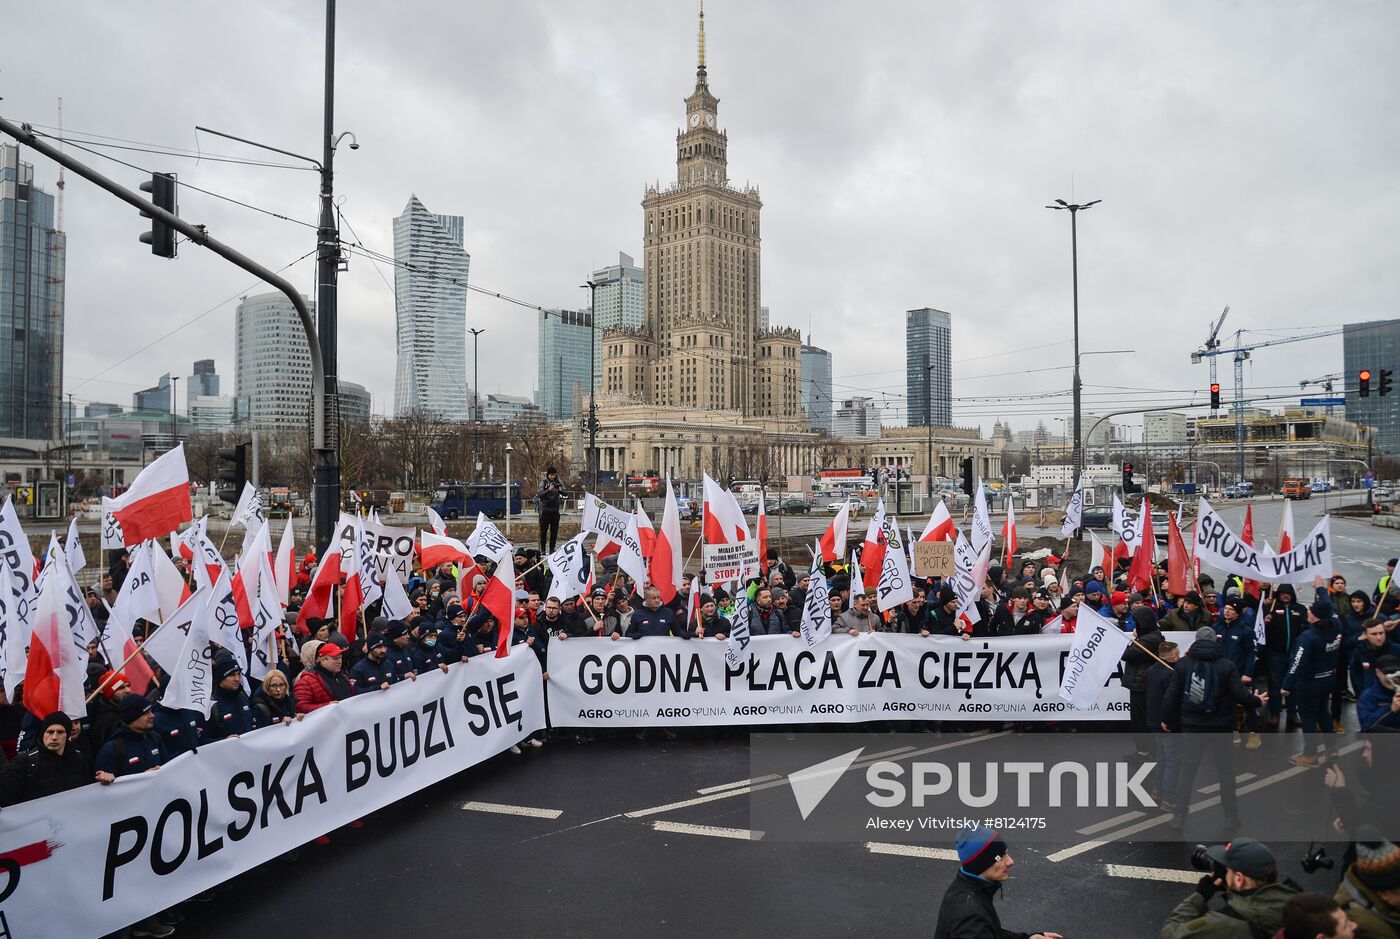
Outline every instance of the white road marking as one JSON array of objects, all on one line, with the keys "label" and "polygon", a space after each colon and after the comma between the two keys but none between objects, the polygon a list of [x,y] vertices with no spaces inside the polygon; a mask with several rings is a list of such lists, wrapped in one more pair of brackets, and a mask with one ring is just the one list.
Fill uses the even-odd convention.
[{"label": "white road marking", "polygon": [[665,832],[727,838],[738,840],[760,840],[763,836],[764,832],[745,829],[719,827],[658,820],[651,823],[654,830]]},{"label": "white road marking", "polygon": [[[1053,862],[1059,862],[1154,827],[1169,824],[1172,815],[1163,814],[1109,833],[1105,838],[1086,841],[1047,855],[1047,859]],[[1243,795],[1312,770],[1312,768],[1294,766],[1268,777],[1264,777],[1239,788],[1238,794]],[[1219,804],[1221,796],[1215,795],[1190,805],[1187,813],[1195,813]],[[1360,748],[1363,743],[1354,743],[1340,749],[1340,753],[1344,755]]]},{"label": "white road marking", "polygon": [[1131,811],[1079,829],[1077,833],[1084,835],[1092,835],[1112,827],[1144,817],[1145,813],[1138,811]]},{"label": "white road marking", "polygon": [[1105,869],[1108,876],[1136,879],[1162,881],[1176,883],[1197,883],[1202,875],[1199,871],[1169,869],[1128,865],[1106,864]]},{"label": "white road marking", "polygon": [[743,786],[751,785],[755,783],[766,782],[778,778],[776,775],[769,774],[765,776],[741,780],[724,784],[703,788],[696,790],[699,795],[708,795]]},{"label": "white road marking", "polygon": [[[1203,794],[1211,794],[1219,791],[1220,787],[1219,782],[1196,790]],[[1256,774],[1248,773],[1244,773],[1236,775],[1236,783],[1246,782],[1252,779],[1256,778]]]},{"label": "white road marking", "polygon": [[460,809],[495,814],[501,814],[550,819],[556,819],[562,815],[562,810],[469,801],[462,804]]},{"label": "white road marking", "polygon": [[[713,792],[677,802],[623,813],[630,818],[640,818],[763,790],[788,784],[786,778],[782,777],[764,782],[756,782],[717,792]],[[962,746],[1007,735],[1011,731],[1001,731],[994,733],[977,733],[967,738],[919,749],[900,748],[889,752],[897,754],[896,759],[902,760],[933,752]],[[876,758],[867,757],[852,764],[852,769],[866,766]],[[888,754],[875,757],[882,758]]]},{"label": "white road marking", "polygon": [[939,860],[958,860],[958,855],[955,849],[939,848],[933,848],[915,845],[869,842],[864,845],[871,854],[878,854]]}]

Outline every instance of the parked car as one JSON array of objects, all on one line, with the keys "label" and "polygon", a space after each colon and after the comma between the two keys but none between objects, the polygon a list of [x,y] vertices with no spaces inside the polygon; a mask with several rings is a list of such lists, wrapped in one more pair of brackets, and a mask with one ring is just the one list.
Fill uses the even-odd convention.
[{"label": "parked car", "polygon": [[1377,487],[1372,490],[1372,499],[1376,502],[1383,502],[1390,501],[1393,497],[1391,489],[1382,487]]},{"label": "parked car", "polygon": [[1241,482],[1228,486],[1225,490],[1224,495],[1226,499],[1239,498],[1248,498],[1254,496],[1254,487],[1252,483],[1246,482]]},{"label": "parked car", "polygon": [[1169,541],[1169,513],[1164,511],[1151,511],[1151,522],[1153,529],[1155,541],[1165,544]]},{"label": "parked car", "polygon": [[789,514],[808,514],[811,510],[811,505],[806,495],[799,493],[794,493],[784,497],[778,507],[778,511]]},{"label": "parked car", "polygon": [[[849,498],[850,508],[850,517],[856,517],[867,507],[863,499],[856,497]],[[839,513],[842,507],[848,501],[845,499],[840,499],[827,502],[826,511],[833,515]]]},{"label": "parked car", "polygon": [[1112,510],[1107,508],[1085,508],[1081,518],[1081,524],[1083,528],[1089,528],[1099,530],[1110,530],[1112,519]]}]

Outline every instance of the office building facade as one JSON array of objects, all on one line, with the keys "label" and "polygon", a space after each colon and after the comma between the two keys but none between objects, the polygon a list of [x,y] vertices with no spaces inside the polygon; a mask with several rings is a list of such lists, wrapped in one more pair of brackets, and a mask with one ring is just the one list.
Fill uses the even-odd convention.
[{"label": "office building facade", "polygon": [[300,316],[291,302],[280,292],[244,297],[235,311],[235,397],[246,400],[247,418],[254,427],[306,426],[310,420],[311,398],[311,358]]},{"label": "office building facade", "polygon": [[187,394],[191,399],[197,396],[220,396],[220,379],[215,369],[215,363],[213,359],[204,359],[193,362],[192,373],[187,380]]},{"label": "office building facade", "polygon": [[170,373],[164,373],[158,380],[155,386],[133,393],[132,410],[138,412],[162,412],[171,413],[174,407],[171,379]]},{"label": "office building facade", "polygon": [[842,400],[832,415],[832,435],[838,439],[850,441],[872,441],[879,440],[881,436],[880,409],[871,397],[856,397]]},{"label": "office building facade", "polygon": [[925,426],[946,427],[952,425],[951,404],[951,319],[949,313],[931,308],[923,308],[906,311],[906,386],[909,426]]},{"label": "office building facade", "polygon": [[832,356],[827,350],[805,343],[800,347],[800,379],[802,408],[811,429],[831,433],[833,413],[832,372]]},{"label": "office building facade", "polygon": [[593,293],[593,309],[597,328],[593,344],[594,388],[600,388],[603,369],[602,335],[609,329],[617,327],[641,327],[645,321],[645,278],[643,269],[637,266],[632,256],[619,251],[618,264],[594,270],[590,279],[595,286]]},{"label": "office building facade", "polygon": [[[1362,426],[1374,428],[1373,451],[1389,455],[1400,453],[1400,319],[1344,325],[1343,334],[1343,368],[1347,419]],[[1388,396],[1379,395],[1381,369],[1394,371],[1395,388]],[[1358,375],[1364,369],[1371,370],[1370,395],[1364,398],[1359,395]]]},{"label": "office building facade", "polygon": [[464,247],[464,217],[430,213],[416,195],[412,195],[402,214],[394,220],[396,323],[396,366],[394,412],[398,416],[419,411],[441,419],[460,420],[467,417],[470,398],[467,387],[466,304],[470,257]]},{"label": "office building facade", "polygon": [[0,439],[56,440],[64,430],[61,411],[64,343],[66,235],[55,227],[55,197],[34,183],[32,164],[20,161],[17,147],[0,145],[0,338]]},{"label": "office building facade", "polygon": [[556,310],[540,311],[538,339],[538,386],[535,397],[536,404],[553,420],[566,420],[575,416],[575,399],[580,393],[586,400],[590,384],[589,358],[593,335],[591,314],[587,311]]}]

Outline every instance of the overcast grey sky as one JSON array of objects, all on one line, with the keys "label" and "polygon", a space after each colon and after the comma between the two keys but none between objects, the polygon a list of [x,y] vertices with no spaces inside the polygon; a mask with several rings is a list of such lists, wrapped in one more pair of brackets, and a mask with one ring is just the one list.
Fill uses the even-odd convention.
[{"label": "overcast grey sky", "polygon": [[[1389,2],[815,2],[811,0],[710,0],[706,15],[709,75],[730,140],[730,177],[759,184],[764,202],[763,300],[777,323],[797,326],[835,354],[836,395],[873,394],[903,421],[903,310],[930,305],[953,313],[955,421],[987,427],[1000,415],[1019,428],[1069,413],[1070,219],[1042,207],[1053,198],[1102,199],[1079,226],[1083,348],[1137,350],[1135,355],[1086,358],[1086,411],[1206,393],[1207,369],[1188,360],[1226,302],[1232,327],[1280,331],[1397,316],[1400,230],[1399,5]],[[550,306],[586,306],[583,279],[623,250],[640,258],[643,184],[674,179],[674,136],[694,81],[696,10],[691,0],[406,0],[400,3],[341,2],[337,52],[337,129],[354,131],[362,148],[338,153],[336,186],[346,218],[369,247],[392,255],[391,221],[415,191],[433,212],[465,215],[472,283]],[[196,123],[319,156],[323,28],[321,3],[10,4],[0,76],[0,114],[53,126],[62,95],[66,130],[194,149]],[[231,393],[236,296],[265,289],[206,252],[185,245],[177,262],[155,258],[136,240],[144,222],[125,205],[69,177],[66,384],[77,399],[124,402],[167,369],[186,376],[194,359],[213,356]],[[394,364],[393,270],[356,257],[341,281],[341,376],[369,386],[377,412],[391,411]],[[315,174],[123,152],[125,160],[309,223],[316,220]],[[481,391],[531,394],[536,370],[536,315],[472,293],[467,325],[482,328]],[[184,190],[180,214],[277,268],[313,249],[314,231]],[[1286,394],[1300,380],[1342,370],[1339,337],[1260,351],[1245,372],[1251,393]],[[93,380],[117,361],[205,310],[209,315]],[[258,151],[203,137],[203,152],[257,157]],[[34,153],[39,183],[52,188],[57,168]],[[91,158],[134,187],[141,173]],[[310,291],[310,259],[289,273]]]}]

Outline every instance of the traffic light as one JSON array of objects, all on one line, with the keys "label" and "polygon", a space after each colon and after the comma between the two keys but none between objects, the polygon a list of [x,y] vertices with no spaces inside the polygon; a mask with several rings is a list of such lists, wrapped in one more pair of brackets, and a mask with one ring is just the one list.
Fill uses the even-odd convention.
[{"label": "traffic light", "polygon": [[1134,469],[1133,464],[1129,462],[1125,462],[1122,468],[1123,490],[1125,494],[1130,494],[1137,491],[1136,486],[1133,480]]},{"label": "traffic light", "polygon": [[1221,407],[1220,387],[1219,383],[1212,383],[1210,386],[1210,406],[1212,410],[1217,410]]},{"label": "traffic light", "polygon": [[[156,206],[178,216],[177,203],[177,174],[156,172],[152,174],[151,181],[140,184],[140,189],[151,194],[151,200]],[[176,258],[176,230],[160,219],[152,217],[149,213],[141,212],[143,217],[152,218],[150,231],[140,235],[140,241],[151,245],[153,254],[167,258]]]},{"label": "traffic light", "polygon": [[962,460],[962,477],[963,481],[962,486],[963,490],[968,497],[973,497],[975,483],[973,469],[973,460],[970,456]]},{"label": "traffic light", "polygon": [[1364,398],[1370,396],[1370,387],[1371,371],[1368,369],[1361,369],[1358,375],[1358,392],[1359,396]]},{"label": "traffic light", "polygon": [[1379,372],[1379,381],[1378,394],[1385,397],[1392,389],[1392,370],[1388,369],[1381,369]]},{"label": "traffic light", "polygon": [[[220,448],[217,455],[221,463],[218,473],[219,480],[228,485],[220,486],[217,495],[222,500],[235,506],[247,481],[248,443],[243,443],[230,447]],[[222,465],[225,461],[230,465]]]}]

